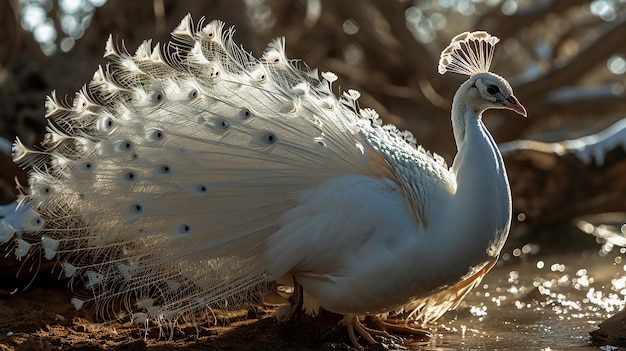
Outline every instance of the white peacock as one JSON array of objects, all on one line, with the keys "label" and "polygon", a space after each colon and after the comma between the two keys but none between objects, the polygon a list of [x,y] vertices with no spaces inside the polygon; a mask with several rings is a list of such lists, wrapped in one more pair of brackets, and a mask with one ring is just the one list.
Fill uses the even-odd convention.
[{"label": "white peacock", "polygon": [[282,38],[272,42],[258,60],[232,42],[233,30],[223,30],[223,22],[195,25],[188,15],[172,33],[173,40],[164,46],[145,41],[132,56],[108,40],[105,55],[111,62],[96,71],[92,81],[77,93],[71,105],[51,95],[46,102],[49,131],[40,148],[29,149],[16,140],[13,160],[29,170],[29,183],[19,201],[25,210],[21,225],[2,224],[0,241],[13,240],[17,257],[40,256],[60,262],[66,277],[83,284],[93,294],[72,299],[77,308],[92,302],[103,317],[111,319],[115,304],[122,300],[132,320],[173,326],[182,315],[209,308],[225,308],[247,302],[255,290],[276,279],[293,279],[297,288],[287,319],[302,309],[313,315],[321,308],[342,315],[353,343],[359,346],[354,331],[372,343],[371,334],[387,334],[362,325],[361,316],[382,316],[397,310],[409,312],[409,320],[432,321],[455,306],[493,265],[507,237],[511,215],[511,199],[505,168],[497,146],[480,118],[485,109],[501,108],[527,115],[506,80],[488,71],[497,39],[484,32],[462,33],[443,51],[438,69],[469,75],[454,97],[451,116],[458,153],[449,169],[440,157],[417,147],[411,134],[382,123],[375,111],[358,107],[359,93],[350,89],[337,99],[332,90],[334,73],[310,71],[287,59]]}]

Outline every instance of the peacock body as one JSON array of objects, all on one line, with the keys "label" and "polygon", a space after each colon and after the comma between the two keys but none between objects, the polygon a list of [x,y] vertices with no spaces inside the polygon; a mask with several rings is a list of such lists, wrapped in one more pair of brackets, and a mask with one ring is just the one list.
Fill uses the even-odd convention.
[{"label": "peacock body", "polygon": [[[109,39],[104,54],[110,60],[76,96],[71,104],[52,96],[46,101],[49,131],[40,148],[29,149],[16,140],[13,160],[29,170],[29,184],[19,202],[30,207],[19,226],[4,224],[1,240],[13,239],[17,257],[41,256],[58,262],[67,278],[86,287],[92,294],[72,299],[77,308],[92,302],[104,318],[116,318],[115,304],[122,300],[132,319],[142,323],[150,320],[173,322],[187,313],[212,308],[226,308],[248,301],[256,289],[273,280],[292,276],[304,289],[304,309],[313,314],[321,307],[350,317],[386,313],[403,309],[428,322],[455,306],[495,261],[508,233],[511,205],[505,168],[495,143],[479,119],[486,108],[509,108],[526,115],[504,79],[487,72],[495,38],[483,32],[467,33],[455,38],[442,59],[442,68],[471,75],[455,96],[452,119],[459,153],[450,169],[441,158],[417,146],[411,134],[382,123],[375,111],[358,107],[358,92],[350,90],[337,99],[332,90],[335,74],[310,71],[299,62],[286,59],[283,39],[272,41],[258,60],[232,42],[233,30],[224,30],[222,21],[195,25],[188,15],[172,33],[172,41],[162,46],[146,40],[132,56]],[[470,47],[488,55],[460,65],[458,53]],[[506,102],[496,100],[479,103],[481,94],[495,84]],[[466,66],[478,67],[465,73]]]}]

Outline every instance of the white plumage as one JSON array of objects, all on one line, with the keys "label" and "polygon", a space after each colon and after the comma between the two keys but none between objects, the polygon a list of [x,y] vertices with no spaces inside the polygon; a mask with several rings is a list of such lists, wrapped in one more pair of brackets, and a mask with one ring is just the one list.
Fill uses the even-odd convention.
[{"label": "white plumage", "polygon": [[272,280],[292,277],[304,288],[304,309],[314,314],[320,307],[343,315],[352,335],[353,328],[368,338],[357,317],[404,310],[427,322],[453,307],[494,263],[507,235],[512,207],[505,169],[497,147],[481,121],[481,113],[488,108],[507,108],[526,115],[504,79],[487,72],[497,38],[480,31],[456,36],[441,57],[440,72],[453,71],[470,75],[454,97],[452,121],[459,152],[449,170],[441,158],[416,147],[412,135],[382,124],[373,110],[358,107],[358,92],[350,90],[337,99],[331,89],[335,74],[313,72],[286,58],[283,39],[272,41],[259,61],[233,43],[231,30],[224,31],[221,21],[195,26],[188,15],[172,33],[173,40],[165,45],[143,43],[132,56],[108,40],[105,55],[111,62],[98,70],[69,106],[52,95],[46,103],[49,132],[40,149],[30,150],[17,141],[14,147],[14,160],[30,170],[29,184],[20,201],[31,206],[20,225],[3,224],[0,239],[14,238],[17,257],[39,255],[59,261],[67,278],[81,282],[93,295],[72,300],[77,308],[93,301],[106,319],[115,317],[115,301],[122,300],[134,321],[174,322],[184,314],[209,308],[226,308],[250,299],[255,290]]}]

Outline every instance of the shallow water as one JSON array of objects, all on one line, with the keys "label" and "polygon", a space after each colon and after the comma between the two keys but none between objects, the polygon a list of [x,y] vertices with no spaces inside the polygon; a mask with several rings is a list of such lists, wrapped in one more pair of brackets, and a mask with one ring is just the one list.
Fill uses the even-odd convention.
[{"label": "shallow water", "polygon": [[[457,310],[449,312],[439,320],[432,340],[425,345],[408,345],[410,349],[439,351],[450,350],[600,350],[599,346],[590,346],[588,332],[597,329],[598,324],[623,308],[626,303],[626,249],[617,247],[607,253],[603,245],[591,243],[590,247],[584,250],[551,248],[545,252],[539,244],[507,245],[503,251],[501,261],[466,298]],[[580,231],[581,236],[587,235]]]}]

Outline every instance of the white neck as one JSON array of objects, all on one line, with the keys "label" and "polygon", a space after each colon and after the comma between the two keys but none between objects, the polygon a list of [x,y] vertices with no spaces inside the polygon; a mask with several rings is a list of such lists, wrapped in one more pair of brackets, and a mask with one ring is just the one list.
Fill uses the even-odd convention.
[{"label": "white neck", "polygon": [[[454,134],[458,150],[451,169],[457,180],[457,188],[449,203],[446,216],[447,220],[441,233],[446,237],[440,242],[441,248],[440,254],[449,257],[455,257],[455,260],[446,259],[444,263],[454,261],[452,265],[461,270],[480,264],[498,254],[507,236],[510,223],[512,207],[509,186],[503,160],[496,144],[481,120],[482,111],[476,111],[466,98],[471,94],[469,84],[464,84],[457,93],[453,102],[452,121]],[[462,265],[464,259],[467,266]]]}]

